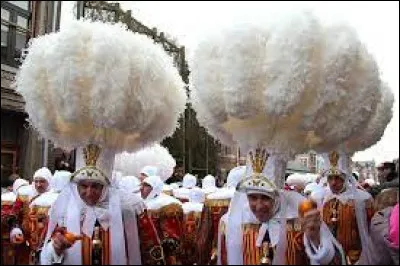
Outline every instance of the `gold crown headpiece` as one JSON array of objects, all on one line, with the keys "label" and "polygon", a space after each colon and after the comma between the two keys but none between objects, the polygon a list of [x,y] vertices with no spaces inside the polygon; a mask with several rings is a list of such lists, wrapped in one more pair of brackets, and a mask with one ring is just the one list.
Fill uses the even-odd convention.
[{"label": "gold crown headpiece", "polygon": [[331,176],[341,176],[342,174],[338,167],[339,156],[338,152],[334,151],[333,151],[329,153],[330,169],[329,168],[328,175]]},{"label": "gold crown headpiece", "polygon": [[87,166],[96,166],[96,164],[101,152],[101,148],[97,145],[93,144],[90,144],[83,148],[84,157],[86,165]]},{"label": "gold crown headpiece", "polygon": [[252,151],[249,152],[249,154],[253,170],[254,173],[258,174],[262,173],[262,172],[269,157],[269,155],[265,149],[256,149],[255,155],[254,156]]},{"label": "gold crown headpiece", "polygon": [[251,162],[253,170],[253,175],[242,180],[239,184],[239,190],[246,191],[255,191],[253,190],[259,191],[262,193],[266,193],[272,197],[275,197],[277,189],[275,184],[267,177],[262,174],[264,168],[269,157],[269,155],[265,149],[256,149],[255,154],[253,152],[249,152],[249,158]]}]

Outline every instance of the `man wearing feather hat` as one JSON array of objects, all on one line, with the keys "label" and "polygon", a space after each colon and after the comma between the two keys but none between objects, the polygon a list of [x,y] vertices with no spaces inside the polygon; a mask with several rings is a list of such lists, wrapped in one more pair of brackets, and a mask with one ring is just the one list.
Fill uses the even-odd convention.
[{"label": "man wearing feather hat", "polygon": [[88,145],[84,150],[86,166],[78,170],[72,175],[70,183],[59,196],[51,209],[47,235],[41,256],[41,264],[47,264],[60,263],[64,264],[99,265],[115,264],[126,265],[152,264],[156,265],[163,264],[163,255],[157,233],[151,220],[147,215],[143,201],[135,195],[125,193],[111,186],[109,178],[101,169],[96,166],[96,162],[100,154],[100,148],[96,145]]},{"label": "man wearing feather hat", "polygon": [[330,230],[343,247],[348,264],[353,264],[357,262],[363,264],[367,264],[371,260],[372,248],[368,229],[370,224],[371,219],[374,213],[373,200],[369,193],[358,188],[358,182],[354,180],[350,174],[348,174],[348,169],[345,155],[341,155],[334,151],[329,154],[329,161],[326,157],[326,162],[329,162],[329,168],[325,174],[327,178],[328,186],[323,197],[322,209],[323,215],[323,219],[328,226]]},{"label": "man wearing feather hat", "polygon": [[[41,264],[59,263],[66,264],[115,264],[120,265],[163,264],[163,255],[157,233],[141,199],[133,194],[128,195],[114,187],[110,182],[116,152],[134,151],[172,135],[176,128],[178,118],[185,108],[186,96],[182,80],[169,55],[149,38],[140,34],[134,34],[122,24],[83,20],[69,22],[57,33],[45,35],[31,40],[16,79],[17,91],[24,97],[26,111],[29,115],[29,121],[43,137],[52,141],[56,146],[68,149],[77,149],[76,171],[72,174],[70,182],[63,190],[50,210],[48,230],[41,257]],[[126,54],[138,54],[127,58]]]},{"label": "man wearing feather hat", "polygon": [[321,220],[316,202],[312,208],[301,208],[304,197],[298,193],[291,191],[282,191],[277,188],[272,180],[267,177],[263,172],[266,159],[265,152],[256,151],[255,158],[250,154],[253,167],[253,173],[248,173],[245,179],[239,183],[238,190],[231,202],[226,218],[221,219],[219,248],[221,256],[221,264],[253,265],[286,264],[295,265],[314,264],[341,264],[345,262],[341,247]]}]

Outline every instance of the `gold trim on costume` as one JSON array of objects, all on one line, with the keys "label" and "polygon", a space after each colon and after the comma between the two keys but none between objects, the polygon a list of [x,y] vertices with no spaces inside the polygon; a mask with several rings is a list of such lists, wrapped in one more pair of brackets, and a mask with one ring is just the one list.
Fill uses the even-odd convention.
[{"label": "gold trim on costume", "polygon": [[225,207],[229,206],[230,202],[230,199],[206,199],[205,204],[206,207]]},{"label": "gold trim on costume", "polygon": [[1,201],[1,206],[11,206],[15,203],[13,201]]},{"label": "gold trim on costume", "polygon": [[24,201],[24,203],[29,201],[29,196],[27,195],[19,195],[18,194],[17,199],[20,199],[23,203]]},{"label": "gold trim on costume", "polygon": [[[360,235],[358,229],[357,221],[355,211],[355,207],[354,200],[350,200],[345,205],[336,199],[332,199],[326,203],[323,207],[323,219],[324,221],[336,237],[336,238],[342,246],[344,251],[347,256],[351,255],[352,263],[357,260],[362,248],[361,243]],[[334,221],[331,217],[335,217]],[[335,204],[334,208],[331,207]]]},{"label": "gold trim on costume", "polygon": [[160,218],[167,217],[178,217],[183,215],[183,210],[180,204],[172,203],[174,204],[169,204],[166,206],[159,208]]},{"label": "gold trim on costume", "polygon": [[36,206],[36,205],[31,208],[31,214],[37,215],[41,215],[42,214],[47,215],[50,208],[50,206]]},{"label": "gold trim on costume", "polygon": [[200,220],[202,213],[202,212],[191,211],[185,214],[184,215],[184,219],[186,222],[186,218],[191,217],[193,217],[196,221]]},{"label": "gold trim on costume", "polygon": [[244,224],[243,226],[242,224],[243,232],[243,261],[245,265],[258,265],[260,262],[262,254],[262,248],[260,248],[256,247],[256,242],[258,235],[259,229],[261,225],[259,224]]}]

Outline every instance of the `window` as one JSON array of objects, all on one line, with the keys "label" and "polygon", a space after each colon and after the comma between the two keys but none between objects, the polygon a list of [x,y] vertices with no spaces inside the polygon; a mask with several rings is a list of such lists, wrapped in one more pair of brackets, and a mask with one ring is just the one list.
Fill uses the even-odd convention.
[{"label": "window", "polygon": [[[7,179],[10,175],[17,172],[17,164],[18,154],[17,147],[11,143],[2,141],[1,144],[1,178]],[[2,180],[2,184],[3,182],[5,180]]]},{"label": "window", "polygon": [[8,42],[8,31],[9,31],[7,26],[3,25],[3,20],[8,21],[9,21],[10,17],[10,13],[8,10],[1,8],[1,17],[2,21],[1,30],[1,39],[2,55],[3,53],[3,47],[5,47],[6,49]]},{"label": "window", "polygon": [[29,1],[4,1],[9,3],[10,3],[10,4],[18,7],[27,11],[29,10]]},{"label": "window", "polygon": [[26,45],[29,35],[29,18],[30,14],[29,5],[29,1],[3,1],[1,4],[1,19],[2,17],[1,24],[1,62],[14,67],[17,67],[19,63],[19,58],[20,58],[22,49],[26,47]]},{"label": "window", "polygon": [[308,167],[308,162],[307,158],[300,158],[300,162],[302,166],[307,167]]},{"label": "window", "polygon": [[1,25],[1,47],[4,48],[2,47],[7,47],[8,43],[7,41],[8,37],[8,27],[7,27],[3,25]]}]

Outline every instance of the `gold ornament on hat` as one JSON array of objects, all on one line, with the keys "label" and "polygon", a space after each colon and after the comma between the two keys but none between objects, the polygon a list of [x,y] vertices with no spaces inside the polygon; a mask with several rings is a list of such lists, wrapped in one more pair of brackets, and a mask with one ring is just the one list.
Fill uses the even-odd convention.
[{"label": "gold ornament on hat", "polygon": [[248,189],[265,190],[275,191],[276,187],[274,183],[267,178],[262,172],[264,168],[269,157],[269,155],[265,149],[256,149],[255,154],[251,151],[249,153],[249,158],[252,164],[253,174],[249,177],[240,182],[239,189],[244,189],[244,190]]},{"label": "gold ornament on hat", "polygon": [[93,144],[89,144],[84,148],[83,149],[84,157],[86,165],[87,166],[92,166],[92,167],[96,166],[96,164],[101,152],[101,148],[97,145]]},{"label": "gold ornament on hat", "polygon": [[265,149],[256,149],[256,151],[255,156],[254,156],[252,151],[249,152],[250,159],[252,164],[253,172],[257,174],[261,174],[265,166],[266,162],[268,159],[269,155]]},{"label": "gold ornament on hat", "polygon": [[328,172],[328,176],[341,176],[342,174],[338,167],[339,156],[338,152],[334,151],[333,151],[329,153],[330,169]]}]

